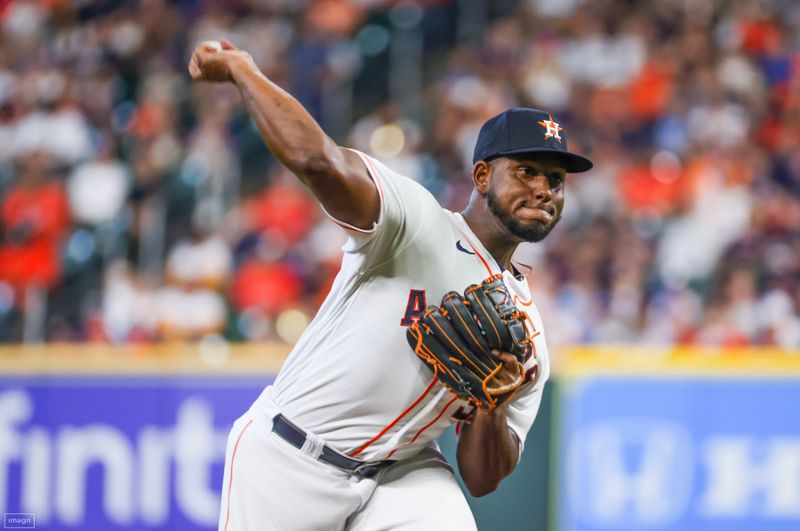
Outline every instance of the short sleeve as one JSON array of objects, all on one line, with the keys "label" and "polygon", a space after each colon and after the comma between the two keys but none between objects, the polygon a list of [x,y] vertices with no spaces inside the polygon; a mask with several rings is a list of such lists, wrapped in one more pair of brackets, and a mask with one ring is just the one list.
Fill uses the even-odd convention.
[{"label": "short sleeve", "polygon": [[538,373],[531,383],[526,384],[513,398],[509,404],[506,413],[508,426],[516,435],[520,443],[520,456],[524,448],[526,437],[538,413],[541,403],[544,387],[550,375],[549,355],[540,317],[534,306],[529,312],[536,328],[537,333],[534,339],[535,354],[538,365]]},{"label": "short sleeve", "polygon": [[514,399],[509,405],[506,412],[508,426],[515,433],[520,443],[519,451],[521,456],[523,450],[527,434],[531,427],[537,415],[540,406],[545,383],[547,378],[543,376],[533,385],[529,385],[527,389],[523,389]]},{"label": "short sleeve", "polygon": [[376,257],[389,257],[413,241],[425,223],[426,217],[441,210],[435,199],[423,186],[409,178],[395,172],[375,159],[361,152],[353,150],[363,161],[378,192],[380,203],[379,218],[371,229],[362,229],[343,222],[326,212],[329,218],[347,231],[348,239],[343,248],[344,252],[369,254]]}]

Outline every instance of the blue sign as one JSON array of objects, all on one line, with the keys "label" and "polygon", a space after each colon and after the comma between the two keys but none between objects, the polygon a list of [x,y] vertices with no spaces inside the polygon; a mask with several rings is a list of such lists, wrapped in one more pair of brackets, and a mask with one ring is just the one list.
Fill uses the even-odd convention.
[{"label": "blue sign", "polygon": [[800,525],[800,381],[788,379],[762,380],[685,378],[661,379],[596,378],[562,384],[558,474],[559,531],[683,530],[690,531],[798,531]]},{"label": "blue sign", "polygon": [[7,526],[54,530],[216,530],[226,442],[231,423],[243,413],[273,377],[200,376],[104,377],[0,377],[0,510]]}]

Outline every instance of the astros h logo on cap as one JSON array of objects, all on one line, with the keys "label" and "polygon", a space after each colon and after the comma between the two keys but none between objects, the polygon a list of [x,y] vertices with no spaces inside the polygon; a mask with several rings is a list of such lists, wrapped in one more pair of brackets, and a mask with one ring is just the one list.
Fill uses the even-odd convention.
[{"label": "astros h logo on cap", "polygon": [[538,124],[546,128],[546,132],[544,138],[547,139],[552,137],[556,139],[561,143],[561,138],[559,135],[559,133],[562,129],[559,124],[554,121],[551,115],[548,115],[548,120],[539,121]]},{"label": "astros h logo on cap", "polygon": [[587,171],[593,167],[592,161],[581,155],[568,151],[566,130],[552,114],[538,109],[514,107],[491,118],[484,123],[480,130],[473,154],[473,164],[479,161],[485,161],[498,156],[503,156],[523,154],[550,153],[561,159],[567,172],[578,173]]}]

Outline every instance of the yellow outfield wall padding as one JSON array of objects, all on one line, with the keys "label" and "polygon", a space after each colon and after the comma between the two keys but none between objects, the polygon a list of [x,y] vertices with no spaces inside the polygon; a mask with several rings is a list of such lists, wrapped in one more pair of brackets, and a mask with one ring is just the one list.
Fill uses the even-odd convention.
[{"label": "yellow outfield wall padding", "polygon": [[[133,345],[82,344],[76,343],[0,346],[0,374],[269,374],[277,372],[291,350],[291,345],[280,343],[219,343],[168,343]],[[731,348],[624,346],[580,346],[558,349],[552,353],[553,376],[582,377],[594,375],[665,376],[725,376],[740,377],[759,376],[800,378],[800,352],[761,347]]]},{"label": "yellow outfield wall padding", "polygon": [[716,348],[681,346],[662,347],[642,346],[582,346],[563,349],[554,356],[554,374],[567,377],[579,377],[601,374],[640,376],[716,376],[746,377],[755,376],[800,378],[800,352],[763,347]]},{"label": "yellow outfield wall padding", "polygon": [[0,374],[231,374],[273,374],[277,372],[290,351],[291,345],[279,343],[224,343],[168,343],[133,345],[81,344],[51,344],[4,346],[0,347]]}]

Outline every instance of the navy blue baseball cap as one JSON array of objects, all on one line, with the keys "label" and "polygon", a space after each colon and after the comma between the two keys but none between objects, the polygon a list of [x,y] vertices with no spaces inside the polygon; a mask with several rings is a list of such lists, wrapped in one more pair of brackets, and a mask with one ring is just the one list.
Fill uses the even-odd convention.
[{"label": "navy blue baseball cap", "polygon": [[563,160],[566,171],[570,173],[578,173],[590,170],[594,164],[587,158],[568,151],[566,132],[556,118],[550,113],[537,109],[514,107],[489,119],[482,126],[474,149],[473,163],[499,156],[533,153],[553,153]]}]

